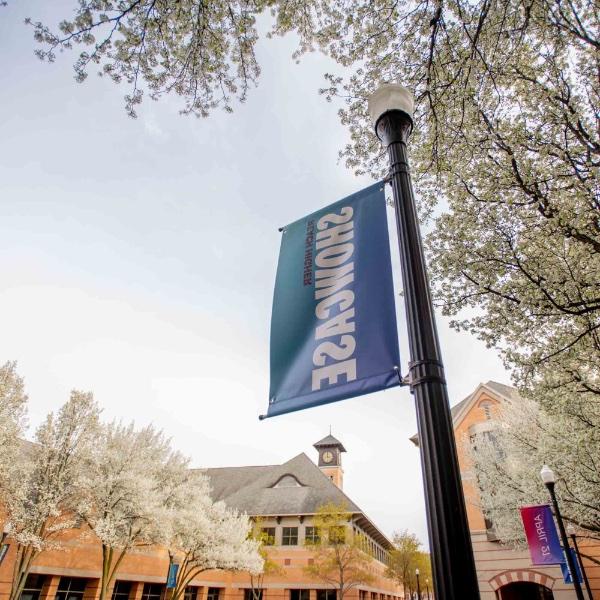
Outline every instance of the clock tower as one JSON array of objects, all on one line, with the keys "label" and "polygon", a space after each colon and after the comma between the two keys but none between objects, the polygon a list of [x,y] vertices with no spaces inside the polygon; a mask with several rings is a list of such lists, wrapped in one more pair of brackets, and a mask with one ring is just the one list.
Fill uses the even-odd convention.
[{"label": "clock tower", "polygon": [[330,434],[313,445],[319,453],[318,460],[318,465],[322,472],[330,478],[335,485],[342,489],[343,487],[343,471],[341,463],[341,453],[346,451],[342,443]]}]

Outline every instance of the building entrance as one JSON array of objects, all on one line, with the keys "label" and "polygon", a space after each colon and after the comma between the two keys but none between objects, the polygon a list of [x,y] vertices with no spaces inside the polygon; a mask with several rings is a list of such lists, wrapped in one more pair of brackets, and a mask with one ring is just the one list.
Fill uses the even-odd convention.
[{"label": "building entrance", "polygon": [[497,595],[499,600],[553,600],[553,594],[551,590],[539,584],[531,582],[514,582],[497,589]]}]

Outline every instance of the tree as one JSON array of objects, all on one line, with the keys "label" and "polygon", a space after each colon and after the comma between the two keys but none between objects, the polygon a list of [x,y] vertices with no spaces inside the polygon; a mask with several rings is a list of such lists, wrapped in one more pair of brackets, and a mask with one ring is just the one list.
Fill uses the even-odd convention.
[{"label": "tree", "polygon": [[113,422],[104,426],[95,445],[95,451],[90,461],[85,488],[77,507],[77,513],[99,539],[102,547],[102,566],[100,586],[100,600],[105,600],[120,565],[127,554],[135,549],[155,544],[165,539],[170,511],[180,509],[185,503],[185,495],[190,476],[187,459],[171,448],[169,440],[153,427],[149,426],[136,430],[133,424],[127,425]]},{"label": "tree", "polygon": [[530,399],[524,398],[504,405],[498,413],[498,426],[491,432],[480,434],[469,444],[472,466],[480,488],[481,507],[485,515],[492,523],[496,534],[502,542],[519,546],[524,543],[524,534],[519,512],[520,506],[549,503],[548,493],[540,478],[539,472],[543,464],[549,464],[557,475],[556,490],[564,520],[572,523],[582,530],[581,535],[600,540],[600,482],[598,476],[600,468],[599,404],[588,406],[588,418],[560,409],[550,413],[544,406]]},{"label": "tree", "polygon": [[20,597],[33,561],[40,552],[59,545],[58,534],[77,525],[78,521],[74,514],[74,507],[85,485],[86,470],[98,430],[99,409],[91,393],[73,391],[68,402],[62,406],[57,415],[50,413],[36,432],[35,441],[22,455],[18,463],[18,472],[5,494],[5,507],[10,527],[9,534],[17,545],[10,600],[16,600]]},{"label": "tree", "polygon": [[19,461],[20,446],[25,427],[27,397],[25,393],[23,380],[16,371],[16,362],[8,362],[0,366],[0,490],[4,491],[15,476],[14,470]]},{"label": "tree", "polygon": [[172,92],[184,97],[184,112],[204,115],[220,104],[230,111],[235,93],[243,100],[260,73],[253,51],[258,35],[256,16],[269,8],[273,16],[272,34],[298,33],[298,55],[318,47],[339,63],[348,75],[328,74],[323,94],[341,100],[340,119],[349,128],[350,140],[340,154],[350,168],[380,177],[388,168],[367,112],[367,97],[381,81],[401,81],[416,93],[415,122],[411,152],[424,217],[439,211],[427,241],[435,298],[457,329],[467,330],[500,351],[524,393],[554,402],[559,398],[576,405],[581,397],[597,399],[600,394],[600,191],[597,172],[600,166],[599,89],[597,84],[600,19],[593,0],[541,0],[412,1],[391,3],[380,0],[258,0],[252,3],[193,0],[183,2],[82,0],[56,34],[41,22],[34,25],[39,57],[53,59],[56,50],[78,43],[87,48],[75,64],[78,80],[83,80],[89,67],[97,64],[116,81],[126,80],[133,88],[126,101],[130,114],[141,99],[140,82],[144,79],[152,97]]},{"label": "tree", "polygon": [[408,533],[408,529],[394,534],[393,539],[394,548],[390,553],[390,562],[386,571],[386,575],[399,583],[408,594],[412,597],[413,592],[417,590],[416,579],[416,569],[419,568],[420,572],[420,580],[423,592],[425,589],[425,583],[426,579],[432,580],[431,571],[430,555],[421,550],[421,543],[415,534]]},{"label": "tree", "polygon": [[248,571],[254,576],[263,570],[263,558],[259,550],[259,542],[251,537],[251,525],[247,516],[227,507],[223,502],[213,503],[209,496],[208,480],[198,473],[194,473],[195,485],[188,487],[186,492],[188,502],[172,512],[168,545],[170,553],[179,566],[172,600],[177,600],[183,596],[186,588],[200,573],[209,570]]},{"label": "tree", "polygon": [[381,175],[387,168],[367,114],[366,97],[382,80],[400,80],[416,92],[415,127],[411,148],[424,216],[436,206],[441,211],[427,240],[436,298],[458,329],[466,329],[502,351],[507,364],[515,369],[519,382],[529,388],[560,389],[563,394],[599,393],[600,228],[597,216],[600,207],[597,171],[600,161],[599,101],[597,84],[599,15],[590,0],[565,3],[557,0],[532,3],[520,0],[387,3],[354,1],[347,5],[344,24],[335,36],[326,37],[326,22],[317,24],[316,35],[334,58],[354,71],[347,80],[331,75],[325,95],[346,99],[340,117],[350,130],[350,142],[341,153],[350,168]]},{"label": "tree", "polygon": [[255,517],[253,521],[251,536],[258,544],[258,552],[263,562],[263,566],[261,570],[257,572],[249,571],[249,577],[253,600],[262,600],[262,591],[265,576],[280,575],[285,575],[285,570],[281,565],[271,558],[268,549],[275,541],[263,530],[263,520],[259,517]]},{"label": "tree", "polygon": [[357,533],[353,533],[347,524],[353,518],[345,506],[328,503],[319,508],[314,518],[314,526],[316,530],[316,540],[309,543],[313,550],[313,563],[304,568],[305,573],[315,579],[331,586],[337,590],[337,600],[343,600],[347,592],[362,584],[367,585],[371,583],[374,578],[370,568],[373,558],[368,552],[364,537]]}]

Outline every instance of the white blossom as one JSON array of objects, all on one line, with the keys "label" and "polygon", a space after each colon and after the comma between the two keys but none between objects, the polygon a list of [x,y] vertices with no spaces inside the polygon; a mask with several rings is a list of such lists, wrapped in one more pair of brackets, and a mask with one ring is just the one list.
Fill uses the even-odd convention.
[{"label": "white blossom", "polygon": [[83,487],[88,463],[98,430],[99,410],[91,393],[73,391],[69,400],[55,415],[51,413],[37,430],[34,444],[29,445],[20,453],[11,482],[6,488],[3,498],[10,527],[10,537],[18,544],[10,600],[19,598],[34,558],[45,549],[59,546],[57,535],[63,530],[72,528],[78,523],[73,511]]},{"label": "white blossom", "polygon": [[544,464],[550,465],[557,478],[555,489],[564,519],[580,528],[582,536],[600,540],[600,412],[597,405],[588,406],[586,411],[576,414],[555,403],[553,413],[530,398],[520,398],[503,406],[498,414],[496,427],[493,431],[477,435],[473,441],[464,440],[469,446],[474,475],[479,485],[481,498],[481,507],[500,539],[506,543],[521,544],[525,538],[518,508],[526,505],[550,503],[550,497],[540,477],[540,470]]},{"label": "white blossom", "polygon": [[247,571],[253,574],[261,572],[263,568],[263,560],[259,551],[260,542],[250,536],[251,524],[247,516],[228,507],[222,502],[213,502],[210,497],[210,490],[208,480],[198,472],[194,472],[186,489],[187,501],[172,510],[170,521],[168,546],[176,562],[180,565],[173,597],[176,600],[183,594],[186,586],[203,571],[216,569],[232,571]]},{"label": "white blossom", "polygon": [[0,491],[4,491],[16,475],[15,470],[19,458],[25,426],[27,398],[24,389],[23,379],[17,374],[15,362],[8,362],[0,367]]}]

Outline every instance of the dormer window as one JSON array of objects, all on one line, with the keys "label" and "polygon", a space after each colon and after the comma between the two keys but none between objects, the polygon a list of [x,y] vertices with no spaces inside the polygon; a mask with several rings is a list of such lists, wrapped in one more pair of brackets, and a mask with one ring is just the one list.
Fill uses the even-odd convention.
[{"label": "dormer window", "polygon": [[302,487],[302,485],[293,475],[285,475],[278,480],[273,487],[276,488]]}]

